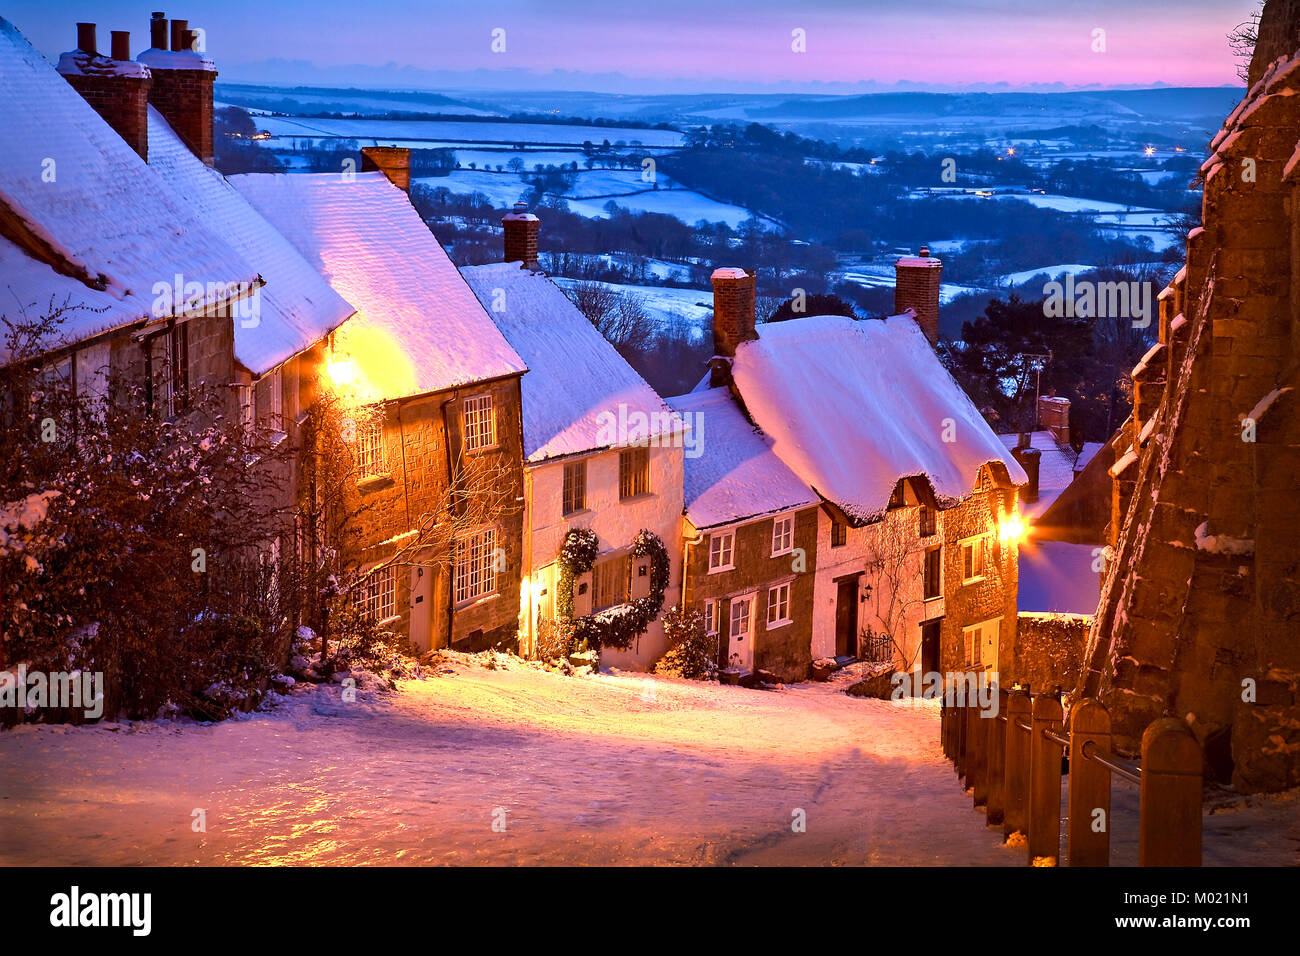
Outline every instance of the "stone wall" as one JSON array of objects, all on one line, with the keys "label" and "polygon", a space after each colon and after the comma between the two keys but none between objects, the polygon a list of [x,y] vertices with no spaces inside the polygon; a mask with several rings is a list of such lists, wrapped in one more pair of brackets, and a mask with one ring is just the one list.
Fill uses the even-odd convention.
[{"label": "stone wall", "polygon": [[1078,680],[1092,619],[1090,615],[1019,612],[1012,666],[1001,669],[1000,681],[1004,687],[1019,684],[1026,685],[1034,692],[1073,688]]},{"label": "stone wall", "polygon": [[1214,140],[1204,170],[1203,226],[1188,235],[1186,266],[1161,299],[1160,343],[1134,371],[1136,408],[1122,430],[1116,464],[1109,559],[1101,599],[1075,696],[1096,696],[1110,708],[1120,746],[1134,749],[1145,726],[1162,715],[1187,716],[1208,755],[1230,735],[1232,752],[1208,768],[1243,790],[1274,790],[1300,783],[1300,539],[1295,530],[1300,519],[1300,418],[1298,412],[1300,233],[1296,191],[1300,123],[1300,3],[1272,0],[1265,8],[1251,89]]}]

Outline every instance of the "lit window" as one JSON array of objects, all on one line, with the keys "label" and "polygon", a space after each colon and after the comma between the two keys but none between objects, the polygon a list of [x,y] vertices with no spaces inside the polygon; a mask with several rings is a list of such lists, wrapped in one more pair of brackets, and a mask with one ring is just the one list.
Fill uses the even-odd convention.
[{"label": "lit window", "polygon": [[715,534],[710,538],[709,572],[732,569],[733,563],[734,549],[734,532],[727,531]]},{"label": "lit window", "polygon": [[637,447],[621,450],[619,461],[619,476],[620,498],[626,499],[649,493],[650,489],[649,447]]},{"label": "lit window", "polygon": [[986,556],[986,543],[989,535],[981,535],[962,540],[960,544],[962,551],[963,584],[979,580],[984,577]]},{"label": "lit window", "polygon": [[772,548],[772,557],[788,553],[793,550],[793,530],[794,520],[793,515],[774,519],[773,525]]},{"label": "lit window", "polygon": [[367,420],[356,424],[356,455],[358,469],[362,477],[381,476],[387,474],[384,452],[382,426],[379,421]]},{"label": "lit window", "polygon": [[470,601],[495,593],[497,561],[495,550],[495,529],[488,529],[458,543],[455,577],[456,604]]},{"label": "lit window", "polygon": [[997,660],[997,648],[1000,632],[1000,619],[993,619],[963,629],[965,664],[974,667],[995,664]]},{"label": "lit window", "polygon": [[790,622],[790,583],[785,583],[769,589],[768,594],[767,624],[769,628]]},{"label": "lit window", "polygon": [[585,509],[586,467],[586,460],[565,464],[563,472],[563,513],[567,515]]},{"label": "lit window", "polygon": [[463,416],[464,443],[467,452],[495,446],[496,440],[492,395],[481,395],[465,399],[462,410]]},{"label": "lit window", "polygon": [[630,555],[622,555],[598,562],[593,569],[593,612],[602,610],[628,602],[630,579]]},{"label": "lit window", "polygon": [[361,584],[359,595],[361,609],[366,616],[377,622],[385,621],[396,616],[396,581],[395,568],[390,565],[372,571],[365,577]]}]

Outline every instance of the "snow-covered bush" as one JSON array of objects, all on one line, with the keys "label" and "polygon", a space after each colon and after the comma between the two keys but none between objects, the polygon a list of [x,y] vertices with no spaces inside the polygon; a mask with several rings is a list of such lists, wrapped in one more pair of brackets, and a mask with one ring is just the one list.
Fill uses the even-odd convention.
[{"label": "snow-covered bush", "polygon": [[543,621],[538,631],[537,656],[544,661],[556,659],[567,660],[574,649],[574,624],[571,619],[559,618],[553,620]]},{"label": "snow-covered bush", "polygon": [[707,634],[703,615],[697,609],[685,609],[675,606],[664,614],[663,621],[669,649],[655,666],[655,672],[664,676],[677,677],[700,680],[708,680],[716,677],[717,669],[716,657],[718,648],[715,636]]}]

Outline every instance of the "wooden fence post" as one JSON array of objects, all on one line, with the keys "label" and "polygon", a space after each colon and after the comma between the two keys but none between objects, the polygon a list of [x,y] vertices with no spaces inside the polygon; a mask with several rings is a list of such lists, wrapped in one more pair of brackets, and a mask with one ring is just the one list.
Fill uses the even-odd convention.
[{"label": "wooden fence post", "polygon": [[1068,865],[1072,867],[1109,865],[1110,805],[1111,782],[1109,769],[1085,757],[1084,745],[1091,745],[1090,749],[1109,751],[1111,742],[1111,723],[1107,708],[1097,700],[1085,699],[1072,706],[1070,718],[1070,745],[1067,843]]},{"label": "wooden fence post", "polygon": [[988,736],[987,765],[988,793],[986,805],[986,821],[988,825],[1002,825],[1004,814],[1004,784],[1007,724],[1002,718],[1006,716],[1009,696],[1007,691],[999,687],[997,691],[998,715],[988,720]]},{"label": "wooden fence post", "polygon": [[946,699],[941,696],[941,711],[940,738],[942,753],[945,758],[951,758],[950,738],[950,717]]},{"label": "wooden fence post", "polygon": [[1017,832],[1024,832],[1028,826],[1027,809],[1028,804],[1030,735],[1017,726],[1019,721],[1029,722],[1031,715],[1031,702],[1028,692],[1016,689],[1008,695],[1005,753],[1003,837],[1008,837]]},{"label": "wooden fence post", "polygon": [[960,704],[956,686],[953,688],[956,720],[956,769],[958,775],[964,782],[968,774],[967,761],[967,733],[968,725],[964,699],[964,695],[960,695]]},{"label": "wooden fence post", "polygon": [[[987,722],[979,705],[978,690],[972,688],[968,682],[966,703],[967,723],[967,785],[973,790],[973,805],[977,808],[984,806],[987,800],[987,775],[986,766]],[[980,674],[972,672],[977,679]]]},{"label": "wooden fence post", "polygon": [[1149,725],[1143,735],[1141,747],[1139,866],[1200,866],[1202,862],[1202,775],[1203,759],[1200,747],[1187,724],[1176,718],[1162,718]]},{"label": "wooden fence post", "polygon": [[1028,813],[1028,860],[1031,866],[1037,860],[1050,861],[1050,865],[1055,865],[1059,859],[1060,831],[1061,747],[1045,737],[1044,731],[1060,732],[1062,724],[1062,708],[1059,700],[1047,694],[1040,694],[1032,700],[1032,738],[1030,744],[1030,789]]}]

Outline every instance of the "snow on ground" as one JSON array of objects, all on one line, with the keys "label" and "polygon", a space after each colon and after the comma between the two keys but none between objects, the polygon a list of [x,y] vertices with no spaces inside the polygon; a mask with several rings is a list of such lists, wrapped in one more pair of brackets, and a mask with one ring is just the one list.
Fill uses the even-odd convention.
[{"label": "snow on ground", "polygon": [[[1003,845],[1000,832],[987,827],[938,749],[938,710],[849,697],[840,692],[853,677],[763,691],[615,673],[589,678],[563,677],[507,659],[493,671],[451,654],[435,677],[403,683],[401,693],[343,703],[338,685],[303,687],[270,711],[216,725],[152,722],[77,728],[27,725],[0,735],[0,865],[494,863],[647,863],[1024,865],[1024,850]],[[1296,793],[1254,799],[1205,818],[1206,863],[1274,865],[1300,862]],[[1115,788],[1113,862],[1135,863],[1137,790]],[[791,830],[796,808],[806,812],[806,833]],[[206,812],[206,833],[191,829],[196,809]],[[491,827],[498,807],[504,809],[505,832]]]},{"label": "snow on ground", "polygon": [[377,138],[421,141],[428,146],[431,140],[458,143],[535,143],[579,146],[586,140],[598,145],[607,139],[613,144],[643,144],[649,147],[678,147],[683,145],[684,135],[677,131],[642,128],[622,128],[536,123],[494,123],[403,119],[399,120],[356,118],[339,119],[310,117],[260,116],[256,125],[277,137],[331,136],[368,140]]},{"label": "snow on ground", "polygon": [[[635,296],[662,330],[680,333],[685,330],[692,340],[698,339],[710,329],[709,322],[712,315],[712,292],[707,290],[612,283],[599,283],[610,289]],[[563,288],[569,288],[583,281],[558,276],[554,281]]]}]

